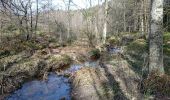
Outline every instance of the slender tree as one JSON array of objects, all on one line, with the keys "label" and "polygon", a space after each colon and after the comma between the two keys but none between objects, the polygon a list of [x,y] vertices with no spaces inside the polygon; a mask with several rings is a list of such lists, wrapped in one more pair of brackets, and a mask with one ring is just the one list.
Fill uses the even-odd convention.
[{"label": "slender tree", "polygon": [[68,26],[67,33],[68,31],[67,35],[67,39],[71,38],[70,37],[70,33],[71,23],[71,15],[70,10],[71,4],[71,0],[69,0],[68,3],[67,9],[68,15]]},{"label": "slender tree", "polygon": [[162,31],[163,23],[163,1],[165,0],[151,0],[150,5],[151,3],[150,8],[150,24],[149,41],[149,66],[150,72],[155,71],[157,71],[161,73],[164,73],[163,62],[163,29]]},{"label": "slender tree", "polygon": [[39,10],[39,0],[36,0],[36,17],[35,28],[35,32],[37,30],[38,24]]},{"label": "slender tree", "polygon": [[105,45],[107,34],[107,23],[108,9],[108,0],[105,0],[105,10],[104,21],[103,34],[103,42]]}]

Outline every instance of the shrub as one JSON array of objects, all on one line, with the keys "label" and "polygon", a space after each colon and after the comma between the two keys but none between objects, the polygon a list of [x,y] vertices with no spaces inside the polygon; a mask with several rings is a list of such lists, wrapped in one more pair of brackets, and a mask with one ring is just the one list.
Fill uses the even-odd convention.
[{"label": "shrub", "polygon": [[120,39],[117,37],[117,38],[113,36],[111,37],[107,40],[110,45],[117,45],[118,44]]},{"label": "shrub", "polygon": [[100,50],[98,49],[92,49],[92,50],[88,52],[89,58],[92,60],[96,60],[100,58]]},{"label": "shrub", "polygon": [[170,33],[168,32],[166,33],[164,33],[163,36],[164,43],[166,43],[170,41]]}]

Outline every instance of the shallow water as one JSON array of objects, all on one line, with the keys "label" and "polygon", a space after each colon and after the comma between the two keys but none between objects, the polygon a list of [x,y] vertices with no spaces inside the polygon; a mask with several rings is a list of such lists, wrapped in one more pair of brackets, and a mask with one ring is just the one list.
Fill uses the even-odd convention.
[{"label": "shallow water", "polygon": [[[71,100],[71,85],[68,78],[60,75],[56,75],[55,73],[51,73],[48,75],[48,79],[43,81],[39,80],[36,80],[28,82],[24,84],[23,84],[21,89],[19,89],[12,94],[8,97],[7,96],[6,100],[62,100],[60,99],[67,100]],[[69,69],[63,72],[66,73],[73,73],[79,70],[83,67],[93,67],[97,66],[97,62],[86,62],[83,64],[72,64]]]},{"label": "shallow water", "polygon": [[117,48],[111,47],[109,49],[108,47],[108,51],[110,54],[114,54],[121,53],[122,52],[121,48]]},{"label": "shallow water", "polygon": [[50,73],[48,77],[48,80],[44,81],[39,81],[37,80],[26,83],[22,86],[22,88],[16,91],[10,96],[6,99],[9,100],[58,100],[62,99],[67,100],[71,100],[70,91],[71,93],[71,88],[68,78],[66,78],[62,76],[57,76],[56,74],[52,73]]}]

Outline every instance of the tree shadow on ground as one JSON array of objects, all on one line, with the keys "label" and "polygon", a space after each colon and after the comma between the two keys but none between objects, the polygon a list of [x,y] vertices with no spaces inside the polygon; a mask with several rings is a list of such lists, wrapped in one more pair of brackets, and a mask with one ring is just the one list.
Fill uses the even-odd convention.
[{"label": "tree shadow on ground", "polygon": [[128,65],[129,63],[129,69],[130,67],[133,71],[139,75],[140,75],[144,74],[142,72],[143,69],[144,71],[144,66],[146,66],[145,70],[147,70],[147,65],[146,67],[147,62],[147,59],[143,57],[136,55],[129,55],[127,56],[123,56],[122,58],[127,61]]},{"label": "tree shadow on ground", "polygon": [[114,97],[111,99],[118,100],[128,100],[128,99],[125,95],[121,89],[119,84],[115,79],[115,78],[111,72],[109,71],[108,67],[103,64],[101,65],[103,69],[104,67],[104,71],[106,75],[109,85],[109,86],[112,90],[114,94]]},{"label": "tree shadow on ground", "polygon": [[101,82],[103,93],[104,91],[104,97],[98,89],[95,83],[95,79],[96,81],[95,76],[94,78],[92,74],[94,73],[90,72],[90,73],[93,80],[93,86],[95,90],[97,95],[98,95],[99,99],[100,100],[105,100],[103,99],[112,100],[128,100],[128,99],[124,94],[120,88],[119,83],[116,81],[114,76],[112,75],[114,74],[111,74],[108,68],[103,64],[102,66],[104,70],[102,72],[100,68],[96,68],[96,74],[97,78],[101,81],[101,77],[103,73],[106,79],[104,79],[106,80]]}]

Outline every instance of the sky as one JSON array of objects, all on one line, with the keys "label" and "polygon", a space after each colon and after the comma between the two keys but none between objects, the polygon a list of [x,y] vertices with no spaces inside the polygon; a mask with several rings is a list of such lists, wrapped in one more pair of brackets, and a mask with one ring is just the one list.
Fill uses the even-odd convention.
[{"label": "sky", "polygon": [[[72,0],[73,3],[71,5],[71,9],[75,10],[78,9],[85,8],[89,8],[90,7],[90,3],[89,2],[90,0],[76,0]],[[52,0],[53,4],[53,6],[54,6],[59,9],[65,9],[66,8],[66,4],[68,4],[68,0],[56,0]],[[98,0],[91,0],[91,3],[92,1],[92,6],[94,6],[98,4]],[[105,0],[100,0],[101,3],[100,4]],[[65,3],[63,2],[65,1]]]}]

